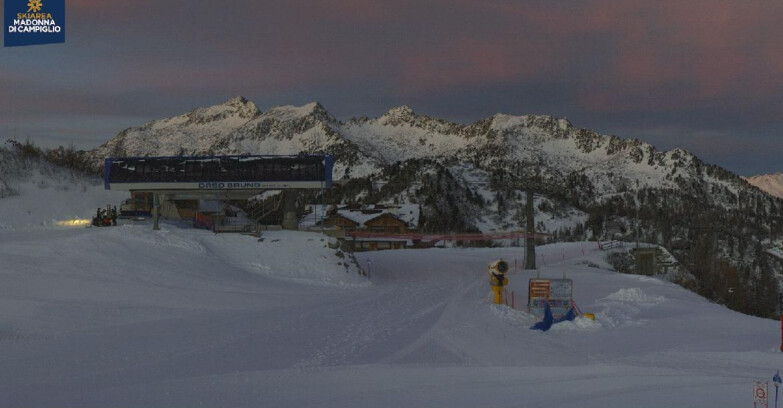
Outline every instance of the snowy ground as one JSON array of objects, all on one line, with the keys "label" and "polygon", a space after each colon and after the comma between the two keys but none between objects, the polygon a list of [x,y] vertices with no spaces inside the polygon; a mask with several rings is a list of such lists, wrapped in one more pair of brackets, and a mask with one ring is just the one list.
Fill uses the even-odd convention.
[{"label": "snowy ground", "polygon": [[103,208],[107,205],[113,205],[118,207],[123,200],[130,197],[129,192],[105,190],[103,185],[94,180],[83,179],[76,182],[72,180],[55,179],[45,176],[37,176],[41,178],[11,184],[20,194],[0,199],[0,231],[27,230],[44,229],[54,227],[57,222],[78,219],[91,219],[96,213],[97,208]]},{"label": "snowy ground", "polygon": [[[496,258],[521,259],[520,249],[441,249],[390,251],[357,254],[359,265],[370,273],[366,279],[318,234],[301,232],[268,232],[262,239],[241,235],[222,235],[165,224],[157,233],[144,223],[108,228],[15,228],[0,232],[0,406],[5,407],[369,407],[474,407],[478,406],[639,407],[752,406],[752,380],[769,380],[783,365],[779,323],[741,315],[709,302],[675,285],[651,278],[618,274],[609,270],[595,246],[577,243],[539,247],[542,277],[574,279],[575,300],[583,311],[596,313],[597,319],[562,323],[545,333],[528,329],[536,320],[524,311],[490,304],[485,264]],[[524,304],[530,271],[513,271],[509,277],[517,304]]]},{"label": "snowy ground", "polygon": [[535,274],[516,270],[509,275],[518,310],[490,304],[485,264],[493,259],[521,260],[520,249],[439,249],[358,253],[358,263],[370,276],[365,279],[347,256],[327,247],[325,238],[315,233],[267,232],[262,239],[240,235],[218,235],[171,224],[153,232],[149,223],[130,223],[112,228],[58,228],[55,221],[91,217],[95,207],[118,203],[127,196],[89,183],[56,185],[42,180],[16,185],[21,195],[0,199],[0,374],[0,407],[124,407],[265,406],[383,407],[416,406],[449,407],[553,405],[571,407],[749,406],[752,380],[768,380],[783,363],[778,347],[780,329],[777,323],[737,314],[664,281],[612,273],[593,244],[571,243],[538,248],[541,277],[574,279],[575,299],[583,311],[595,313],[598,319],[561,323],[545,334],[527,329],[536,320],[524,311],[527,281]]}]

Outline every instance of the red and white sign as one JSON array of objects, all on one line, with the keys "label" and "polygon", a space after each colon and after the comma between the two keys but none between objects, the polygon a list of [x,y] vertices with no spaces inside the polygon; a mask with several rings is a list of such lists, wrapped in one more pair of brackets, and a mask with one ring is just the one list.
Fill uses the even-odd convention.
[{"label": "red and white sign", "polygon": [[754,408],[768,408],[768,382],[760,382],[756,381],[754,384],[753,394],[754,396]]},{"label": "red and white sign", "polygon": [[529,282],[529,289],[528,306],[529,312],[540,318],[544,316],[545,304],[549,304],[553,317],[557,319],[567,314],[572,307],[573,303],[572,297],[573,291],[573,283],[571,279],[539,279],[531,278]]}]

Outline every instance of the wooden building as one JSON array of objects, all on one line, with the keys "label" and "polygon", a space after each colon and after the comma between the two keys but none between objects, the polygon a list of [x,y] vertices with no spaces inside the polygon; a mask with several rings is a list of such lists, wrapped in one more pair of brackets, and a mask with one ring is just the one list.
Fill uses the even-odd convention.
[{"label": "wooden building", "polygon": [[[322,226],[328,228],[337,228],[347,231],[361,231],[382,234],[400,234],[418,231],[420,211],[419,205],[373,205],[355,208],[351,208],[346,206],[327,209],[321,206],[311,206],[312,213],[301,222],[304,227],[313,227]],[[351,250],[359,251],[389,249],[402,249],[412,245],[411,240],[391,237],[351,237],[344,240],[344,244]],[[319,213],[322,220],[317,219]]]}]

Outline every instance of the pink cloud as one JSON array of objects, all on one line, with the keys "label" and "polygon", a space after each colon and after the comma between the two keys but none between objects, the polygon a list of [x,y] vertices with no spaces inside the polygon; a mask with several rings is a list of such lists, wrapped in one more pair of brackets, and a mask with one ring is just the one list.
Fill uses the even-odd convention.
[{"label": "pink cloud", "polygon": [[400,82],[404,93],[417,93],[434,91],[453,86],[509,82],[524,78],[533,78],[545,74],[551,66],[551,59],[547,58],[545,49],[536,49],[535,45],[520,47],[509,47],[508,44],[485,42],[469,38],[462,39],[437,45],[430,48],[413,48],[402,52],[402,61]]},{"label": "pink cloud", "polygon": [[[131,90],[150,87],[168,92],[186,92],[195,88],[220,93],[270,92],[324,85],[335,87],[360,81],[382,83],[402,96],[432,94],[461,87],[483,87],[523,83],[558,82],[566,84],[576,101],[587,111],[608,112],[647,109],[680,109],[738,96],[771,98],[783,89],[783,52],[777,41],[783,37],[783,4],[776,1],[589,0],[572,3],[468,0],[390,1],[342,0],[271,2],[263,8],[252,2],[233,3],[227,7],[217,3],[155,2],[148,0],[121,2],[73,0],[69,1],[70,41],[93,55],[84,55],[112,79],[111,85]],[[210,12],[230,8],[231,21]],[[181,14],[181,20],[167,18]]]},{"label": "pink cloud", "polygon": [[[765,0],[756,2],[699,0],[686,2],[670,0],[652,2],[639,0],[617,1],[601,0],[565,6],[549,3],[460,0],[441,3],[442,7],[455,7],[492,22],[476,27],[465,27],[462,35],[438,35],[436,31],[432,36],[401,47],[401,87],[407,92],[431,92],[459,85],[495,84],[565,79],[575,83],[578,99],[587,110],[631,110],[641,108],[675,109],[741,94],[768,97],[780,93],[783,83],[783,52],[777,40],[783,37],[783,3]],[[580,65],[587,61],[596,63],[590,70],[582,70]],[[586,45],[590,49],[580,50],[579,45]]]},{"label": "pink cloud", "polygon": [[[665,1],[656,3],[651,18],[627,19],[616,18],[616,36],[623,38],[615,50],[616,56],[608,71],[606,83],[587,87],[581,91],[587,93],[605,88],[611,88],[626,94],[624,98],[598,97],[583,97],[590,109],[630,109],[628,90],[642,101],[646,96],[667,93],[672,97],[661,101],[656,107],[680,108],[695,103],[702,103],[716,98],[740,94],[769,95],[783,86],[781,64],[768,64],[769,59],[780,61],[780,47],[770,38],[780,38],[783,32],[776,16],[783,12],[783,4],[767,2],[750,3],[742,2],[684,2]],[[633,11],[626,1],[614,11],[625,15]],[[676,87],[680,88],[672,92],[661,89]],[[601,99],[602,103],[596,103],[596,99]]]},{"label": "pink cloud", "polygon": [[321,0],[317,1],[301,0],[289,0],[291,6],[304,16],[317,19],[326,19],[338,22],[360,24],[384,22],[397,19],[411,10],[418,3],[400,0],[393,1],[371,0]]}]

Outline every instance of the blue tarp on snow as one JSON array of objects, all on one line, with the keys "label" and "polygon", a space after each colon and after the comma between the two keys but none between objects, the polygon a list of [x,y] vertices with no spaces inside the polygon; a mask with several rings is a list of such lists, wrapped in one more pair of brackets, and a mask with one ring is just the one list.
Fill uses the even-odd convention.
[{"label": "blue tarp on snow", "polygon": [[575,317],[575,313],[572,307],[564,316],[557,319],[554,319],[549,303],[545,303],[544,316],[542,321],[535,324],[530,328],[534,330],[539,330],[546,331],[550,329],[553,324],[558,323],[564,321],[573,321]]}]

